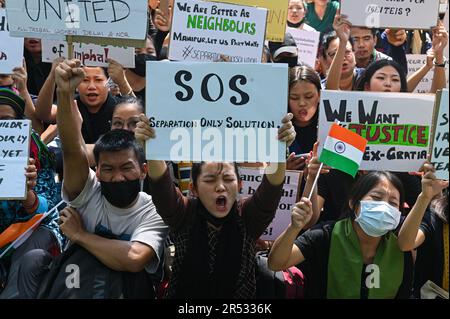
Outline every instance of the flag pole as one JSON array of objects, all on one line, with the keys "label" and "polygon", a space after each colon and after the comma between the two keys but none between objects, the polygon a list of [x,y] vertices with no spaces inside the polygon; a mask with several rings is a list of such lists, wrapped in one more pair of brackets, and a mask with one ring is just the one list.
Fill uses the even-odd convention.
[{"label": "flag pole", "polygon": [[315,188],[321,171],[323,166],[323,163],[321,163],[319,169],[317,173],[312,187],[310,193],[308,197],[308,200],[310,200],[314,191]]}]

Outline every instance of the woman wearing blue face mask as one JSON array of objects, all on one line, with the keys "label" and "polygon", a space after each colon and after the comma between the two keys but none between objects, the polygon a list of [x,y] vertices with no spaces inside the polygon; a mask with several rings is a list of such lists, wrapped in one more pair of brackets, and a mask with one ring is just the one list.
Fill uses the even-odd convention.
[{"label": "woman wearing blue face mask", "polygon": [[309,283],[305,292],[306,298],[323,299],[380,299],[409,298],[412,285],[413,262],[411,252],[402,252],[398,245],[396,236],[393,232],[399,225],[401,214],[400,210],[404,202],[404,193],[402,184],[396,176],[388,172],[371,172],[357,180],[351,192],[342,219],[318,225],[297,237],[300,232],[312,217],[312,204],[306,197],[296,204],[292,212],[291,223],[282,235],[275,241],[268,259],[269,267],[274,270],[281,270],[308,260],[311,270],[307,279]]}]

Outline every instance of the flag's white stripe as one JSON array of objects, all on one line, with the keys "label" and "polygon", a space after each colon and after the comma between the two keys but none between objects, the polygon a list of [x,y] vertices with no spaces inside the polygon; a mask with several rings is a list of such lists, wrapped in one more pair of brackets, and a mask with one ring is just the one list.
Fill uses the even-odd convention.
[{"label": "flag's white stripe", "polygon": [[[332,152],[345,157],[351,160],[359,165],[361,161],[363,154],[360,150],[349,144],[338,139],[328,136],[325,143],[324,148],[325,149]],[[337,142],[345,144],[345,151],[342,153],[337,153],[335,149],[335,146]]]}]

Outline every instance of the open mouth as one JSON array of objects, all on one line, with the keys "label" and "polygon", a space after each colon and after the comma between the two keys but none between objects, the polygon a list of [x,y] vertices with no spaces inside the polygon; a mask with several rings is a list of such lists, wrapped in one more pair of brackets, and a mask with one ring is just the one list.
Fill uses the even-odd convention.
[{"label": "open mouth", "polygon": [[224,211],[226,208],[227,200],[225,196],[219,196],[216,200],[216,207],[217,207],[219,211]]}]

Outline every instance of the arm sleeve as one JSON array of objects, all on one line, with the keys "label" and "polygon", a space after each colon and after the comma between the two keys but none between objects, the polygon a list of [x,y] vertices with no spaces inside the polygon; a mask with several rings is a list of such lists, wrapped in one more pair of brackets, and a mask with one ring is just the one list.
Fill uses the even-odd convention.
[{"label": "arm sleeve", "polygon": [[177,227],[182,225],[185,219],[190,201],[176,188],[171,179],[169,170],[167,168],[164,174],[158,181],[150,181],[149,183],[150,193],[159,215],[160,215],[168,226],[177,228]]}]

